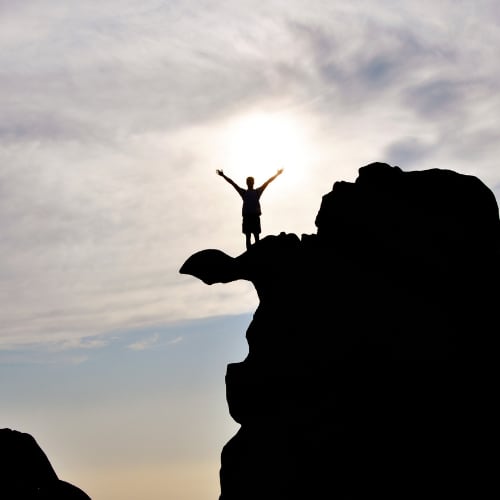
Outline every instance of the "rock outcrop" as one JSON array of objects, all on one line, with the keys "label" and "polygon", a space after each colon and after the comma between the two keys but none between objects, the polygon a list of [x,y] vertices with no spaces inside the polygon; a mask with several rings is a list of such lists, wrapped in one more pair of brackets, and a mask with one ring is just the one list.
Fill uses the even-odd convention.
[{"label": "rock outcrop", "polygon": [[31,434],[5,428],[0,430],[0,498],[7,500],[90,500],[89,496],[77,487],[65,481],[59,479],[46,455]]},{"label": "rock outcrop", "polygon": [[314,499],[365,500],[369,498],[401,499],[486,498],[498,490],[492,453],[497,449],[497,320],[499,299],[500,225],[497,202],[491,190],[477,178],[442,169],[406,172],[381,162],[361,167],[355,183],[335,182],[332,191],[324,196],[316,218],[317,234],[299,236],[284,233],[266,237],[235,259],[216,249],[203,250],[190,257],[179,270],[209,284],[244,279],[254,283],[260,302],[246,333],[249,349],[247,359],[227,366],[226,391],[230,414],[242,427],[224,447],[221,459],[221,500],[273,500]]}]

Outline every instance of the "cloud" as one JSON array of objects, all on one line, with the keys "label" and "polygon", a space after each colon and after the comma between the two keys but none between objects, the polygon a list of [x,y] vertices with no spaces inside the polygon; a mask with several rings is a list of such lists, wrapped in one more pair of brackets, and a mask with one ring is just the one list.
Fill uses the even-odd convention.
[{"label": "cloud", "polygon": [[59,351],[89,349],[96,349],[104,347],[108,345],[108,341],[103,339],[95,338],[85,338],[83,339],[77,338],[75,339],[66,339],[52,347],[51,350],[55,351]]},{"label": "cloud", "polygon": [[406,90],[405,103],[409,106],[413,107],[418,113],[427,118],[440,120],[445,116],[448,120],[451,115],[459,115],[462,110],[463,98],[466,93],[465,85],[460,82],[440,79],[436,79],[429,82],[425,82]]},{"label": "cloud", "polygon": [[359,167],[372,161],[390,161],[404,168],[446,167],[477,175],[492,187],[500,184],[496,159],[500,153],[497,83],[500,77],[496,51],[500,36],[495,23],[500,17],[496,3],[484,2],[481,9],[453,2],[405,2],[372,8],[370,3],[273,1],[224,3],[213,0],[171,4],[145,1],[57,4],[50,2],[0,4],[6,28],[1,31],[0,100],[0,219],[3,234],[0,243],[0,345],[4,348],[38,343],[81,346],[107,333],[220,314],[249,312],[258,302],[251,284],[244,282],[208,287],[177,271],[187,257],[202,248],[219,248],[234,256],[243,251],[239,207],[231,196],[224,196],[213,171],[226,165],[222,146],[228,125],[247,113],[268,110],[293,115],[309,133],[310,158],[304,160],[302,180],[296,187],[266,200],[265,233],[281,232],[311,233],[321,197],[337,179],[355,179]]},{"label": "cloud", "polygon": [[5,366],[10,365],[79,365],[89,361],[89,355],[85,354],[62,352],[59,350],[46,350],[37,348],[37,346],[31,346],[27,348],[21,348],[21,350],[18,345],[15,350],[11,351],[0,350],[0,363]]},{"label": "cloud", "polygon": [[388,145],[384,154],[384,156],[391,165],[403,165],[408,169],[410,169],[416,165],[417,166],[425,160],[433,152],[436,147],[436,144],[429,144],[416,137],[404,137]]},{"label": "cloud", "polygon": [[128,345],[127,348],[134,351],[140,351],[144,350],[149,349],[155,344],[159,341],[159,335],[160,334],[156,333],[152,335],[137,341],[133,343]]},{"label": "cloud", "polygon": [[183,337],[182,336],[178,336],[173,339],[168,341],[168,344],[171,345],[175,345],[183,341]]}]

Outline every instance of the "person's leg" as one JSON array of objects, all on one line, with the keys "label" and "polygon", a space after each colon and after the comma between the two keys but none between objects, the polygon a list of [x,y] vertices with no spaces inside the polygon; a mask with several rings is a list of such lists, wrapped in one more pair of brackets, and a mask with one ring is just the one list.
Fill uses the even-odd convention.
[{"label": "person's leg", "polygon": [[261,216],[257,215],[255,220],[255,224],[253,232],[255,241],[256,244],[259,240],[260,238],[261,228],[260,217]]},{"label": "person's leg", "polygon": [[251,244],[250,237],[251,239],[251,222],[249,218],[249,217],[244,215],[242,221],[242,232],[245,236],[246,248],[248,250]]}]

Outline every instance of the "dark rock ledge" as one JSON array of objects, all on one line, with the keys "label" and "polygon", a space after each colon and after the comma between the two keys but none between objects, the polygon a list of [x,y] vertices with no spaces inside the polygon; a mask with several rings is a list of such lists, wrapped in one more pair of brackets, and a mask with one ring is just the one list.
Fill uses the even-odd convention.
[{"label": "dark rock ledge", "polygon": [[221,500],[310,500],[422,499],[487,498],[498,495],[497,470],[493,457],[498,449],[497,381],[500,236],[498,207],[493,193],[478,178],[440,169],[406,172],[382,162],[361,167],[355,183],[337,182],[323,198],[316,220],[317,234],[307,235],[282,234],[265,238],[235,259],[216,249],[203,250],[189,257],[180,270],[212,285],[242,279],[252,281],[261,300],[246,333],[250,352],[245,360],[227,366],[226,387],[230,414],[242,427],[224,447],[221,459]]}]

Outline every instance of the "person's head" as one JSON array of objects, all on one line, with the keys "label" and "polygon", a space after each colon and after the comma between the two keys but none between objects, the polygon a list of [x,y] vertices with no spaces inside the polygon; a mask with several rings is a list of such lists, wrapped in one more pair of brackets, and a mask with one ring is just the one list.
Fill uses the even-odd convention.
[{"label": "person's head", "polygon": [[246,181],[247,187],[251,189],[254,185],[254,178],[250,176],[246,178]]}]

